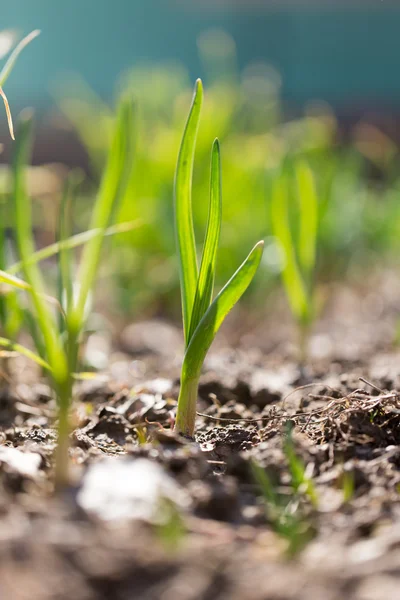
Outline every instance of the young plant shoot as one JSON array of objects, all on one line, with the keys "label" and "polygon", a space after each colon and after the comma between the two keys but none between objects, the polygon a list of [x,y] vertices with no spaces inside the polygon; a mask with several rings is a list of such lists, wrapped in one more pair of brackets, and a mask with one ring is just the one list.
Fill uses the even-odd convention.
[{"label": "young plant shoot", "polygon": [[[59,231],[60,243],[35,253],[32,231],[31,206],[25,187],[25,169],[29,160],[32,135],[32,119],[28,116],[22,120],[18,131],[13,171],[14,177],[13,197],[15,214],[16,240],[21,261],[11,272],[20,269],[24,275],[24,282],[10,273],[0,272],[0,281],[30,293],[32,319],[37,323],[38,336],[32,336],[36,349],[34,353],[5,339],[0,339],[0,345],[17,351],[32,359],[48,371],[58,402],[58,445],[56,459],[56,487],[61,488],[69,483],[68,459],[69,413],[73,396],[73,386],[79,366],[79,353],[84,332],[88,304],[99,266],[101,248],[104,236],[111,233],[110,221],[120,196],[124,194],[132,163],[132,103],[128,100],[122,100],[119,107],[112,144],[92,214],[91,228],[83,240],[76,237],[70,237],[66,196],[62,202]],[[50,256],[59,252],[60,286],[58,301],[45,295],[43,277],[37,263],[45,256]],[[70,250],[83,242],[85,243],[76,279],[73,279],[73,259]],[[54,307],[58,310],[55,316]]]},{"label": "young plant shoot", "polygon": [[298,323],[299,335],[300,363],[305,363],[307,355],[307,343],[309,331],[315,316],[315,290],[314,279],[316,259],[316,247],[319,217],[318,212],[318,202],[313,174],[308,165],[302,161],[296,161],[294,167],[296,189],[299,202],[299,224],[297,241],[291,233],[289,204],[288,199],[291,188],[291,179],[289,173],[283,170],[273,183],[271,206],[271,217],[273,233],[279,243],[283,256],[282,278],[292,313]]},{"label": "young plant shoot", "polygon": [[197,262],[195,238],[193,226],[191,193],[192,189],[192,178],[196,141],[203,98],[202,82],[198,80],[195,87],[194,97],[182,140],[177,164],[175,180],[175,224],[177,251],[179,260],[183,326],[186,349],[181,374],[181,384],[174,431],[192,439],[194,432],[199,379],[204,360],[214,338],[225,317],[241,297],[253,279],[261,259],[263,250],[263,241],[258,242],[240,267],[216,297],[212,301],[222,212],[220,150],[218,140],[213,143],[211,161],[211,177],[208,222],[199,270]]}]

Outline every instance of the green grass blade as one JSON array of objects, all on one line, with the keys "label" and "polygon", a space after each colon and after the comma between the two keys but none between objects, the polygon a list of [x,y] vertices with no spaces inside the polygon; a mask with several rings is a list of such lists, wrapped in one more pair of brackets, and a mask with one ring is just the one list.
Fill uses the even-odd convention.
[{"label": "green grass blade", "polygon": [[265,470],[260,464],[253,460],[250,463],[251,470],[254,478],[260,487],[265,500],[269,504],[273,506],[276,512],[281,508],[279,502],[279,497],[269,477]]},{"label": "green grass blade", "polygon": [[288,462],[292,480],[292,486],[295,492],[301,493],[305,493],[314,507],[317,508],[318,504],[318,495],[312,479],[307,476],[304,462],[296,453],[292,435],[292,427],[289,426],[284,440],[283,449]]},{"label": "green grass blade", "polygon": [[19,344],[15,343],[8,339],[0,337],[0,346],[10,351],[15,352],[22,355],[26,357],[47,370],[52,371],[51,366],[44,360],[39,356],[30,350],[23,346]]},{"label": "green grass blade", "polygon": [[[58,255],[59,277],[59,301],[62,306],[65,301],[64,309],[67,311],[72,306],[73,292],[73,279],[71,253],[69,248],[64,243],[71,238],[72,228],[72,191],[74,184],[73,175],[67,178],[60,202],[59,227],[59,233],[58,237],[60,246],[60,250]],[[63,325],[60,321],[60,331]]]},{"label": "green grass blade", "polygon": [[[6,219],[5,221],[6,213],[6,197],[2,195],[0,197],[0,270],[4,271],[6,268]],[[4,327],[7,318],[6,307],[6,300],[5,296],[0,294],[0,326]]]},{"label": "green grass blade", "polygon": [[[125,99],[120,102],[114,135],[109,154],[107,165],[102,180],[100,189],[93,212],[91,224],[91,229],[101,229],[104,233],[109,225],[113,210],[118,201],[124,195],[132,166],[132,150],[133,106],[131,101]],[[84,315],[84,311],[89,293],[93,286],[100,259],[100,253],[103,240],[103,234],[95,237],[85,245],[79,270],[78,279],[80,287],[78,300],[73,312],[73,320],[77,322],[80,329]]]},{"label": "green grass blade", "polygon": [[196,379],[199,376],[203,362],[217,332],[226,316],[234,306],[249,286],[258,268],[262,255],[264,243],[260,241],[255,246],[242,264],[216,297],[199,323],[191,339],[185,354],[182,370],[182,378]]},{"label": "green grass blade", "polygon": [[[23,318],[17,289],[12,285],[10,290],[4,290],[0,288],[0,323],[1,333],[8,338],[15,339],[21,327]],[[0,197],[0,283],[2,282],[1,275],[6,270],[8,250],[6,228],[11,225],[9,218],[9,206],[5,195]]]},{"label": "green grass blade", "polygon": [[7,206],[6,199],[5,195],[0,195],[0,270],[6,270],[6,224]]},{"label": "green grass blade", "polygon": [[[0,282],[6,285],[16,289],[32,293],[33,291],[32,285],[29,284],[25,281],[13,275],[11,275],[6,272],[0,270]],[[60,304],[57,299],[49,295],[42,293],[37,293],[42,299],[56,307],[61,313],[63,312]]]},{"label": "green grass blade", "polygon": [[189,340],[190,340],[200,321],[210,305],[212,298],[214,285],[217,253],[220,235],[222,214],[221,166],[219,141],[215,140],[212,149],[211,170],[210,196],[208,222],[206,234],[194,303],[191,318]]},{"label": "green grass blade", "polygon": [[18,295],[16,291],[11,291],[0,295],[2,303],[4,303],[4,316],[1,322],[1,330],[5,337],[12,339],[15,339],[21,329],[23,322],[23,311],[21,307]]},{"label": "green grass blade", "polygon": [[4,271],[0,270],[0,283],[3,283],[20,290],[29,291],[32,289],[31,285],[27,283],[23,280],[19,278]]},{"label": "green grass blade", "polygon": [[299,243],[298,254],[300,267],[304,275],[308,282],[312,276],[314,270],[316,258],[316,245],[318,221],[318,203],[314,178],[310,167],[305,163],[299,161],[296,166],[296,175],[300,208],[300,220]]},{"label": "green grass blade", "polygon": [[12,71],[19,56],[23,49],[40,34],[39,30],[33,31],[19,42],[19,43],[12,52],[0,73],[0,87],[3,87]]},{"label": "green grass blade", "polygon": [[[90,230],[74,235],[63,241],[59,241],[34,252],[26,261],[28,265],[37,263],[57,255],[62,249],[70,250],[86,244],[92,239],[97,236],[102,236],[106,237],[128,232],[133,230],[144,223],[139,219],[135,220],[116,224],[109,227],[104,231],[103,229],[96,229]],[[17,262],[6,269],[6,274],[10,275],[14,275],[20,271],[23,266],[22,262]]]},{"label": "green grass blade", "polygon": [[193,305],[196,292],[198,272],[194,231],[193,226],[191,193],[193,168],[196,142],[203,96],[203,89],[201,81],[197,80],[192,104],[184,132],[179,152],[176,170],[174,190],[175,231],[179,264],[183,325],[186,347],[190,340],[190,327]]},{"label": "green grass blade", "polygon": [[288,213],[287,182],[283,173],[275,182],[272,189],[271,208],[271,223],[273,232],[280,245],[284,255],[284,263],[282,275],[288,298],[291,309],[294,315],[298,321],[305,324],[310,317],[310,307],[306,289],[299,269],[297,263],[293,239],[290,230]]},{"label": "green grass blade", "polygon": [[312,539],[313,535],[312,529],[306,520],[301,515],[297,509],[294,513],[289,500],[281,496],[265,470],[258,463],[251,461],[251,469],[254,478],[260,488],[262,494],[264,499],[266,510],[266,515],[274,530],[283,538],[287,540],[288,546],[286,551],[289,557],[293,557]]},{"label": "green grass blade", "polygon": [[[30,310],[30,307],[25,307],[27,308],[22,309],[22,318],[23,322],[33,341],[36,352],[43,360],[46,360],[47,353],[42,333],[40,330],[35,314]],[[11,337],[8,334],[7,337]]]},{"label": "green grass blade", "polygon": [[32,235],[31,205],[26,193],[24,172],[30,153],[32,134],[32,117],[27,115],[20,123],[18,139],[16,143],[13,167],[14,191],[16,239],[20,255],[22,259],[24,275],[31,295],[39,326],[42,332],[47,354],[47,358],[52,368],[55,381],[66,380],[67,367],[61,344],[57,334],[55,322],[51,313],[47,308],[44,296],[44,288],[40,272],[35,264],[27,265],[27,260],[34,252],[34,245]]}]

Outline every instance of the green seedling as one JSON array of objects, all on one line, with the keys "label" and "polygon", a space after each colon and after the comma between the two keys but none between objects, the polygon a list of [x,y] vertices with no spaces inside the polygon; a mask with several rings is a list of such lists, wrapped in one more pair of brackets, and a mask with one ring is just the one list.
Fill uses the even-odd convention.
[{"label": "green seedling", "polygon": [[291,189],[291,174],[284,170],[279,174],[273,184],[271,204],[272,230],[279,243],[283,257],[282,277],[291,310],[298,324],[299,332],[300,359],[302,363],[306,361],[306,348],[309,331],[315,317],[315,288],[314,281],[316,261],[316,249],[319,217],[318,212],[318,202],[314,177],[310,167],[304,162],[300,160],[294,163],[294,168],[297,192],[299,203],[299,220],[297,241],[293,236],[290,225],[289,196]]},{"label": "green seedling", "polygon": [[14,67],[19,56],[23,49],[34,39],[40,34],[40,30],[35,30],[21,40],[11,53],[0,73],[0,95],[2,98],[5,106],[8,124],[11,137],[15,140],[14,133],[13,122],[10,108],[8,100],[3,88]]},{"label": "green seedling", "polygon": [[203,97],[202,83],[199,79],[196,83],[193,101],[182,140],[177,164],[175,180],[175,221],[176,241],[179,264],[184,337],[186,349],[181,374],[181,385],[176,416],[175,429],[180,434],[192,438],[194,433],[199,379],[204,360],[215,336],[224,319],[245,291],[254,277],[262,256],[263,242],[258,242],[240,267],[216,297],[212,301],[222,213],[220,150],[218,140],[214,142],[212,149],[210,195],[208,221],[200,268],[198,269],[192,211],[192,177],[197,134]]},{"label": "green seedling", "polygon": [[[7,267],[5,263],[0,271],[0,319],[1,329],[5,337],[0,337],[0,347],[6,352],[22,354],[46,370],[51,371],[50,367],[45,360],[45,348],[33,313],[28,309],[23,309],[17,292],[31,292],[31,286],[25,281],[15,276],[23,269],[23,263],[19,261]],[[35,264],[60,254],[64,250],[71,250],[83,245],[95,237],[100,236],[106,237],[128,232],[142,225],[140,220],[129,222],[109,226],[105,231],[98,229],[89,230],[72,236],[65,240],[57,242],[34,252],[26,261],[28,265]],[[21,329],[24,321],[34,341],[38,356],[28,349],[13,341]],[[58,311],[60,317],[60,328],[64,329],[64,313],[60,302],[52,296],[42,294],[43,298]],[[65,294],[61,289],[60,298]],[[3,368],[7,371],[6,367],[3,363]],[[2,231],[0,227],[0,236]]]},{"label": "green seedling", "polygon": [[[5,279],[1,277],[1,273],[4,273],[10,260],[11,250],[10,240],[8,238],[8,231],[10,226],[8,205],[4,194],[0,201],[0,302],[0,335],[12,340],[16,339],[22,325],[23,320],[23,316],[19,301],[19,296],[14,281],[9,285],[5,285]],[[1,373],[0,377],[7,377],[8,369],[8,360],[7,351],[2,351],[0,354]]]},{"label": "green seedling", "polygon": [[[269,71],[264,74],[251,70],[236,74],[235,82],[224,72],[210,74],[207,99],[196,144],[196,164],[195,183],[197,197],[204,199],[208,194],[209,135],[217,129],[224,141],[224,195],[230,201],[224,204],[224,225],[219,252],[216,284],[219,290],[241,262],[243,249],[251,247],[253,240],[267,238],[267,245],[262,266],[263,273],[246,294],[246,302],[259,309],[278,281],[274,274],[283,265],[273,240],[270,215],[270,183],[285,166],[293,165],[290,184],[295,187],[294,166],[300,159],[311,167],[318,187],[318,271],[325,281],[337,281],[349,270],[369,268],[371,255],[389,258],[398,256],[399,222],[398,182],[385,178],[380,185],[365,176],[365,161],[355,147],[336,143],[335,121],[331,113],[307,114],[285,123],[279,92],[279,79]],[[141,108],[138,120],[140,130],[135,151],[135,169],[118,217],[122,221],[132,220],[141,215],[147,225],[130,235],[118,237],[114,254],[109,257],[110,269],[116,264],[113,296],[130,319],[132,310],[153,307],[175,319],[177,315],[176,296],[179,285],[178,271],[175,267],[175,247],[172,229],[173,215],[170,201],[176,164],[175,158],[181,139],[182,103],[188,92],[188,74],[181,63],[165,69],[162,65],[138,64],[122,78],[118,85],[135,91]],[[112,111],[87,84],[76,78],[62,82],[58,98],[60,109],[76,130],[91,159],[93,175],[100,173],[104,163],[113,121]],[[194,228],[201,227],[207,217],[207,202],[200,201],[194,212]],[[298,243],[295,213],[297,202],[293,201],[289,212],[294,235]],[[216,64],[208,49],[208,60]],[[251,211],[248,203],[244,198],[251,199]],[[203,39],[202,52],[207,45]]]},{"label": "green seedling", "polygon": [[297,506],[296,497],[288,498],[287,495],[281,494],[270,478],[267,472],[257,463],[253,461],[251,467],[254,479],[260,488],[264,500],[267,518],[275,532],[287,542],[287,553],[289,557],[293,557],[301,551],[313,537],[313,532],[310,525],[299,512]]},{"label": "green seedling", "polygon": [[[24,317],[23,310],[19,302],[17,293],[13,285],[1,290],[0,297],[0,332],[8,339],[15,339],[23,323]],[[14,132],[12,116],[8,100],[3,88],[16,63],[18,57],[22,50],[34,39],[41,33],[37,30],[32,32],[27,36],[14,48],[0,73],[0,96],[2,97],[5,107],[10,135],[14,140]],[[5,271],[11,251],[7,234],[7,230],[11,224],[10,213],[5,193],[0,199],[0,270]],[[3,356],[1,362],[3,376],[8,371],[8,366],[7,358]]]},{"label": "green seedling", "polygon": [[318,495],[314,484],[311,478],[307,475],[306,468],[303,461],[296,452],[292,436],[292,427],[288,425],[283,445],[283,449],[288,462],[291,478],[291,483],[293,490],[296,494],[306,495],[315,509],[318,505]]},{"label": "green seedling", "polygon": [[[108,160],[93,210],[90,229],[82,239],[70,238],[70,223],[68,215],[68,189],[61,204],[59,239],[57,245],[36,253],[32,233],[31,206],[25,187],[25,168],[29,160],[32,137],[32,118],[28,115],[21,121],[17,138],[13,168],[13,197],[15,216],[16,239],[20,262],[11,271],[20,269],[23,274],[23,280],[9,273],[0,272],[0,281],[30,293],[33,318],[37,325],[37,335],[32,336],[36,349],[36,354],[5,339],[0,340],[2,346],[23,353],[48,371],[58,402],[58,442],[55,479],[58,489],[69,483],[68,457],[69,413],[73,396],[73,386],[79,366],[79,358],[90,296],[99,267],[100,253],[104,236],[110,232],[110,221],[120,196],[124,194],[132,163],[132,134],[133,108],[130,100],[123,100],[120,104]],[[43,275],[38,266],[39,259],[59,253],[59,300],[45,294]],[[81,243],[85,243],[76,279],[73,278],[71,248]]]},{"label": "green seedling", "polygon": [[355,494],[355,478],[353,470],[343,468],[341,480],[341,485],[343,496],[343,503],[349,503],[354,498]]},{"label": "green seedling", "polygon": [[177,506],[165,499],[164,499],[160,507],[163,517],[163,521],[153,526],[156,537],[168,553],[173,553],[180,549],[187,535],[187,529],[183,518]]}]

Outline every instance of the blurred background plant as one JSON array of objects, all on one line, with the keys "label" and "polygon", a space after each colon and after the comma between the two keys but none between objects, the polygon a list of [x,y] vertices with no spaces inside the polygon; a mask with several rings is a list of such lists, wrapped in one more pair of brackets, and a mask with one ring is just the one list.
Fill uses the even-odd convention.
[{"label": "blurred background plant", "polygon": [[[95,192],[103,170],[115,118],[112,96],[127,92],[135,97],[138,109],[134,125],[135,155],[131,178],[117,216],[118,223],[142,218],[145,226],[113,239],[113,250],[102,263],[101,277],[112,277],[112,286],[103,286],[103,304],[114,319],[160,316],[179,319],[178,267],[174,247],[172,199],[174,172],[181,134],[195,74],[203,75],[207,92],[197,145],[194,178],[194,223],[201,239],[206,228],[208,197],[209,149],[216,134],[223,145],[224,198],[223,223],[216,280],[217,289],[229,277],[255,239],[266,240],[261,269],[244,302],[265,311],[269,295],[276,291],[285,262],[271,222],[271,201],[274,184],[290,164],[306,164],[312,175],[318,200],[317,258],[312,279],[318,284],[348,277],[361,280],[377,265],[398,261],[400,235],[399,154],[393,131],[380,125],[375,112],[359,96],[376,98],[376,107],[392,106],[389,115],[395,114],[399,94],[388,74],[379,78],[382,63],[393,69],[394,24],[400,20],[400,11],[385,8],[372,14],[361,6],[351,14],[343,3],[323,10],[302,1],[302,10],[288,2],[273,10],[269,3],[226,3],[223,8],[206,3],[170,2],[119,2],[120,13],[111,13],[105,2],[89,1],[90,10],[79,23],[72,19],[75,4],[50,8],[40,0],[44,15],[39,24],[46,32],[25,62],[24,76],[8,92],[21,103],[34,102],[43,116],[33,156],[36,166],[28,170],[28,188],[35,201],[33,219],[39,244],[51,243],[66,167],[42,164],[54,160],[83,168],[84,177],[75,202],[72,231],[86,230]],[[6,22],[27,28],[38,15],[25,0],[20,0],[6,9]],[[379,59],[371,53],[366,32],[373,18],[376,31],[388,43],[379,45]],[[0,191],[5,198],[9,192],[9,175],[6,166],[0,172]],[[29,68],[42,58],[43,70],[34,81]],[[343,42],[338,48],[332,25],[342,24]],[[300,236],[300,219],[291,217],[292,238]],[[103,49],[103,53],[81,51],[90,36],[90,47]],[[362,58],[348,50],[357,38]],[[322,35],[317,40],[309,23],[317,22]],[[289,211],[296,213],[291,199]],[[57,48],[58,54],[47,50]]]},{"label": "blurred background plant", "polygon": [[[340,130],[332,111],[326,106],[308,108],[300,118],[285,120],[279,93],[280,76],[267,65],[258,64],[226,77],[226,68],[208,85],[203,118],[204,125],[198,135],[194,177],[195,227],[204,233],[207,215],[208,150],[216,131],[224,147],[223,166],[226,188],[220,251],[221,257],[216,276],[217,287],[226,279],[254,239],[265,238],[266,247],[260,273],[249,301],[258,306],[264,303],[266,295],[277,285],[285,263],[272,224],[270,207],[274,184],[288,166],[305,162],[315,184],[318,201],[318,259],[314,274],[315,281],[328,281],[359,273],[379,256],[388,259],[397,255],[400,229],[397,189],[400,185],[393,165],[398,161],[398,152],[394,143],[373,126],[358,125],[351,143],[340,144]],[[146,222],[144,227],[125,236],[119,236],[109,267],[114,274],[119,308],[128,315],[133,312],[177,318],[178,271],[174,254],[173,219],[171,204],[175,164],[183,121],[183,107],[189,102],[192,83],[184,67],[148,66],[133,69],[122,77],[119,87],[135,95],[139,108],[136,136],[135,161],[132,178],[118,216],[122,222],[140,217]],[[113,119],[112,110],[81,80],[76,79],[57,90],[57,102],[62,112],[74,127],[89,155],[92,176],[95,181],[101,173]],[[294,239],[299,237],[300,219],[291,218]],[[303,223],[311,216],[304,213]],[[378,180],[371,175],[379,172]],[[76,219],[84,218],[84,211]]]}]

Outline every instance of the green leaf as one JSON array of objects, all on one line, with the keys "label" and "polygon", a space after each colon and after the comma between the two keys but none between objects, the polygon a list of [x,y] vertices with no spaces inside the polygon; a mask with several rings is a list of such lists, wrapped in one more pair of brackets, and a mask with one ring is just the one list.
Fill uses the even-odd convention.
[{"label": "green leaf", "polygon": [[266,502],[273,507],[275,514],[281,509],[279,502],[279,498],[278,494],[267,473],[263,467],[258,463],[251,459],[250,464],[251,470],[255,479],[260,487],[263,495]]},{"label": "green leaf", "polygon": [[8,208],[6,200],[5,195],[1,194],[0,197],[0,269],[5,270],[6,264],[6,245],[7,241],[6,236],[6,217]]},{"label": "green leaf", "polygon": [[288,546],[286,551],[289,557],[295,556],[313,537],[313,531],[311,527],[301,514],[299,510],[295,510],[292,504],[293,500],[287,498],[279,494],[278,487],[273,482],[265,469],[255,462],[251,461],[250,466],[255,480],[258,484],[262,493],[265,503],[267,519],[271,524],[274,530],[288,542]]},{"label": "green leaf", "polygon": [[197,80],[192,104],[180,147],[177,164],[174,189],[175,231],[177,243],[180,277],[182,311],[185,342],[187,347],[190,340],[190,329],[192,310],[197,286],[198,272],[194,231],[193,227],[191,193],[194,158],[196,142],[203,96],[203,89],[201,80]]},{"label": "green leaf", "polygon": [[2,308],[1,327],[2,331],[7,338],[14,339],[16,338],[21,328],[23,321],[23,311],[20,305],[19,297],[17,292],[14,290],[0,296],[0,304]]},{"label": "green leaf", "polygon": [[52,371],[51,366],[39,356],[30,350],[23,346],[19,344],[15,343],[8,339],[0,337],[0,346],[10,351],[15,352],[22,355],[26,357],[47,370]]},{"label": "green leaf", "polygon": [[[6,262],[5,258],[6,240],[4,225],[4,212],[2,209],[3,207],[0,203],[0,269],[4,269]],[[0,293],[0,324],[3,329],[7,316],[7,310],[5,296]]]},{"label": "green leaf", "polygon": [[274,235],[278,241],[284,256],[284,264],[282,272],[283,279],[291,309],[296,318],[302,323],[306,323],[310,317],[310,306],[306,288],[297,263],[295,252],[295,248],[289,225],[287,191],[287,182],[283,172],[276,180],[273,186],[271,202],[271,222]]},{"label": "green leaf", "polygon": [[307,476],[305,464],[301,458],[296,453],[292,435],[292,426],[286,426],[287,430],[283,445],[283,449],[289,464],[289,468],[292,480],[292,487],[296,493],[305,493],[309,498],[313,506],[316,508],[318,507],[318,495],[313,482],[311,478]]},{"label": "green leaf", "polygon": [[311,169],[305,162],[299,161],[296,166],[296,175],[300,208],[299,252],[298,250],[299,263],[304,275],[308,282],[312,276],[315,267],[316,255],[316,245],[318,221],[318,203],[314,178]]},{"label": "green leaf", "polygon": [[31,291],[31,286],[21,279],[15,276],[11,275],[4,271],[0,270],[0,283],[4,283],[18,289],[27,291]]},{"label": "green leaf", "polygon": [[22,309],[22,316],[23,322],[33,341],[36,352],[43,360],[46,360],[47,355],[46,348],[44,341],[43,336],[37,321],[36,316],[30,309],[29,306]]},{"label": "green leaf", "polygon": [[[0,283],[2,283],[16,289],[32,293],[33,289],[32,286],[25,281],[19,278],[4,271],[0,270]],[[37,294],[44,300],[49,303],[55,306],[62,312],[61,306],[57,299],[49,295],[42,293]]]},{"label": "green leaf", "polygon": [[[133,147],[132,135],[133,123],[133,106],[131,100],[123,99],[119,106],[114,135],[109,153],[108,160],[94,208],[91,224],[91,229],[99,229],[104,233],[109,225],[113,210],[120,198],[124,195],[131,170],[133,159],[132,155]],[[81,328],[88,296],[93,286],[99,264],[103,235],[94,237],[84,248],[78,275],[79,287],[79,296],[73,311],[71,321],[75,321],[77,330]]]},{"label": "green leaf", "polygon": [[[84,245],[96,236],[110,236],[128,232],[144,224],[139,218],[135,220],[116,224],[109,227],[104,231],[103,229],[93,229],[74,235],[63,241],[59,241],[34,252],[25,262],[29,265],[34,264],[57,255],[62,249],[72,249]],[[22,262],[17,262],[6,269],[6,274],[14,275],[20,271],[23,267]]]},{"label": "green leaf", "polygon": [[182,370],[182,379],[197,379],[200,374],[201,368],[207,353],[224,319],[246,290],[251,282],[256,272],[262,257],[264,242],[260,241],[255,246],[242,264],[216,297],[199,323],[191,339],[185,354]]},{"label": "green leaf", "polygon": [[[74,187],[74,175],[72,174],[66,181],[60,203],[59,220],[59,233],[58,237],[60,245],[60,250],[58,255],[59,277],[59,301],[62,306],[64,302],[64,308],[67,312],[72,305],[73,293],[73,283],[72,264],[70,249],[65,246],[65,241],[71,237],[72,227],[72,191]],[[60,321],[60,331],[63,326]]]},{"label": "green leaf", "polygon": [[221,226],[222,206],[221,172],[220,149],[217,138],[213,143],[211,165],[211,177],[210,194],[209,211],[207,228],[196,292],[192,311],[189,338],[190,340],[201,319],[209,307],[212,299],[214,285],[217,253],[219,242]]},{"label": "green leaf", "polygon": [[22,262],[24,274],[32,300],[40,329],[42,333],[46,349],[47,358],[52,368],[54,380],[58,382],[64,381],[67,377],[67,366],[61,343],[52,313],[48,309],[45,300],[44,287],[41,274],[36,264],[28,264],[28,259],[34,252],[34,246],[32,234],[31,203],[26,193],[24,172],[30,153],[32,137],[32,116],[27,114],[20,122],[19,133],[15,148],[15,154],[13,164],[13,172],[14,192],[16,239]]}]

